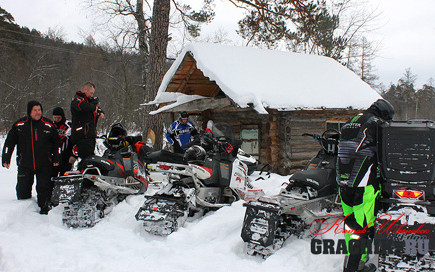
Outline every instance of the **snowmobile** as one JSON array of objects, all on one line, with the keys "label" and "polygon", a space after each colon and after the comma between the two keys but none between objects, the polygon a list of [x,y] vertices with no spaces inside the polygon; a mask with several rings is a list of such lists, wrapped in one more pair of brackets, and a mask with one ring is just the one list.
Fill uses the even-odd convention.
[{"label": "snowmobile", "polygon": [[64,204],[62,220],[65,225],[72,228],[83,227],[92,227],[111,211],[115,205],[124,200],[128,195],[135,194],[141,194],[145,192],[149,183],[149,179],[145,165],[139,158],[137,153],[133,149],[130,143],[128,145],[124,136],[116,137],[111,137],[109,133],[109,137],[102,137],[105,139],[104,143],[108,149],[104,153],[102,157],[98,156],[91,156],[81,161],[78,165],[78,171],[74,172],[66,172],[63,176],[52,178],[54,185],[52,196],[53,205]]},{"label": "snowmobile", "polygon": [[435,140],[435,122],[426,120],[412,120],[408,121],[394,121],[381,126],[379,133],[379,143],[380,147],[379,158],[383,182],[381,204],[382,208],[378,214],[375,223],[375,245],[379,246],[378,265],[378,271],[435,271]]},{"label": "snowmobile", "polygon": [[247,153],[241,149],[239,147],[238,151],[237,156],[238,159],[247,165],[248,169],[248,175],[250,175],[261,166],[257,159],[253,156]]},{"label": "snowmobile", "polygon": [[[310,136],[319,143],[322,147],[316,156],[312,158],[303,170],[292,175],[288,182],[284,183],[279,194],[272,197],[261,197],[257,200],[248,202],[244,204],[247,208],[245,213],[241,236],[245,243],[247,254],[252,255],[258,255],[266,258],[281,248],[287,238],[292,235],[302,238],[315,220],[319,224],[329,216],[338,217],[342,215],[341,205],[338,201],[338,190],[336,180],[336,171],[337,149],[339,134],[338,130],[326,130],[322,135],[305,133],[301,136]],[[313,232],[320,226],[314,225]]]},{"label": "snowmobile", "polygon": [[[150,172],[159,172],[165,175],[164,179],[156,180],[150,182],[148,190],[145,194],[145,202],[136,215],[136,219],[142,221],[145,231],[155,235],[169,235],[184,225],[188,218],[195,217],[210,211],[218,209],[240,199],[255,198],[262,194],[262,190],[253,189],[248,180],[248,167],[236,157],[241,142],[234,139],[231,127],[227,124],[219,123],[214,125],[213,137],[209,137],[199,145],[193,145],[186,150],[182,160],[165,152],[150,154],[153,159],[148,165]],[[160,158],[162,161],[154,162]],[[179,159],[178,163],[173,161]]]}]

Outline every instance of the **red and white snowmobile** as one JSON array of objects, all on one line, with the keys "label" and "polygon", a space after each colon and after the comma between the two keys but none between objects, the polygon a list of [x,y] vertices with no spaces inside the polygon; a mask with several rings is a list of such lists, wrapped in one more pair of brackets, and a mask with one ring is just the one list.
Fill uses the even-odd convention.
[{"label": "red and white snowmobile", "polygon": [[149,154],[154,160],[147,166],[153,176],[157,173],[163,174],[151,182],[145,196],[145,202],[136,215],[136,219],[142,221],[146,231],[156,235],[168,235],[182,227],[188,218],[212,210],[218,209],[240,199],[257,198],[263,191],[253,189],[248,180],[248,167],[241,161],[237,157],[240,141],[234,140],[231,127],[227,124],[214,124],[213,137],[209,137],[201,142],[203,146],[193,145],[186,150],[183,159],[178,158],[179,163],[162,161],[174,161],[177,155],[172,157],[166,152],[160,152],[160,157],[155,154]]}]

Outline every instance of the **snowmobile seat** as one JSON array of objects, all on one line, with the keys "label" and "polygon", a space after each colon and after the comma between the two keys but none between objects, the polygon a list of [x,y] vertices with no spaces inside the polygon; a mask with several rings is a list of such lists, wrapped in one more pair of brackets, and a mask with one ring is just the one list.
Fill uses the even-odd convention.
[{"label": "snowmobile seat", "polygon": [[149,163],[166,162],[170,163],[187,164],[184,160],[184,154],[174,153],[164,150],[159,150],[161,151],[156,151],[148,153],[145,158],[144,157],[145,162]]},{"label": "snowmobile seat", "polygon": [[318,197],[326,196],[334,193],[336,186],[336,178],[335,180],[336,173],[334,169],[325,169],[318,168],[314,169],[309,169],[298,172],[292,175],[290,179],[292,186],[309,186],[314,189],[318,192]]},{"label": "snowmobile seat", "polygon": [[79,170],[81,170],[92,167],[97,167],[101,172],[104,175],[108,172],[113,170],[115,167],[113,162],[107,159],[97,156],[91,156],[81,161],[78,167]]}]

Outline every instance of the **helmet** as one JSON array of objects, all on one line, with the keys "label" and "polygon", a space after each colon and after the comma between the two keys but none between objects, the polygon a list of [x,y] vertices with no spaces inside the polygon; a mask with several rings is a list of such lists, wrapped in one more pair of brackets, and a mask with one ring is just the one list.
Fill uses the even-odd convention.
[{"label": "helmet", "polygon": [[387,121],[389,121],[393,119],[395,112],[394,108],[391,103],[386,100],[382,99],[379,99],[371,105],[369,109],[373,109],[377,114],[376,115],[381,118]]},{"label": "helmet", "polygon": [[127,132],[123,125],[120,123],[117,123],[113,124],[108,135],[108,139],[107,140],[109,145],[113,148],[123,147],[122,146],[123,142],[124,142],[126,135],[127,137]]},{"label": "helmet", "polygon": [[193,145],[186,150],[184,155],[184,159],[187,161],[201,160],[201,161],[205,160],[206,154],[206,152],[204,148],[200,146],[196,145]]},{"label": "helmet", "polygon": [[184,111],[180,113],[179,119],[181,122],[181,119],[185,119],[189,117],[189,114],[185,111]]}]

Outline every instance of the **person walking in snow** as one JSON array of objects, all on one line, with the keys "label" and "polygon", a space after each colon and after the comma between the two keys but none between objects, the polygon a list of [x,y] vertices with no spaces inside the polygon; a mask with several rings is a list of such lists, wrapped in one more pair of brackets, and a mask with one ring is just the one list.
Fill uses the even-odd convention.
[{"label": "person walking in snow", "polygon": [[2,165],[9,169],[12,154],[16,145],[17,147],[17,162],[18,170],[16,190],[18,200],[31,198],[32,194],[32,188],[34,181],[34,177],[36,174],[36,181],[37,200],[41,214],[47,214],[50,209],[50,201],[52,188],[51,184],[52,166],[59,166],[60,156],[60,139],[57,131],[51,120],[42,117],[43,113],[42,105],[36,101],[30,101],[27,106],[27,116],[20,119],[14,123],[6,138],[2,153]]},{"label": "person walking in snow", "polygon": [[172,123],[168,129],[167,128],[166,138],[173,147],[175,153],[183,153],[184,146],[192,140],[192,137],[198,134],[198,132],[194,124],[190,121],[188,119],[189,116],[187,112],[183,111],[180,115],[178,120]]},{"label": "person walking in snow", "polygon": [[53,176],[63,175],[64,172],[71,170],[72,164],[76,161],[76,157],[73,154],[73,146],[71,140],[71,129],[72,123],[66,119],[64,111],[61,107],[54,108],[52,113],[53,123],[57,130],[61,141],[61,158],[60,165],[53,168]]},{"label": "person walking in snow", "polygon": [[104,113],[100,107],[98,97],[94,97],[95,89],[95,85],[90,82],[86,82],[82,87],[80,91],[77,91],[71,102],[72,128],[71,138],[72,144],[77,146],[78,156],[83,159],[94,154],[97,133],[96,126],[99,118],[104,118]]},{"label": "person walking in snow", "polygon": [[[366,265],[368,258],[367,250],[368,240],[374,232],[374,222],[376,218],[378,202],[380,197],[380,177],[378,169],[377,152],[377,132],[378,126],[386,121],[392,120],[394,115],[394,108],[388,101],[380,99],[375,102],[365,111],[346,122],[341,128],[340,135],[337,168],[337,178],[343,211],[345,218],[344,225],[346,244],[348,252],[345,258],[343,272],[366,271],[372,271],[370,265]],[[364,233],[363,231],[366,227],[369,231]],[[364,252],[359,249],[366,248]],[[363,247],[361,243],[366,243]],[[353,247],[358,250],[351,249]]]}]

